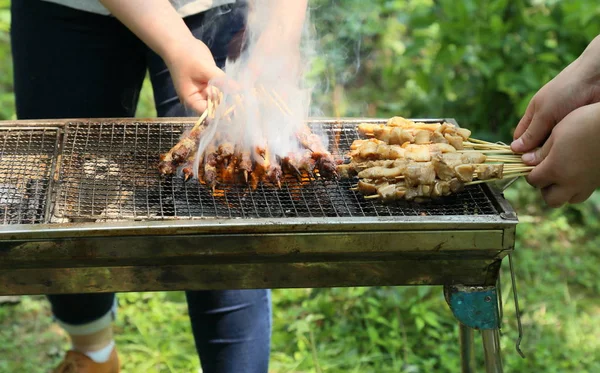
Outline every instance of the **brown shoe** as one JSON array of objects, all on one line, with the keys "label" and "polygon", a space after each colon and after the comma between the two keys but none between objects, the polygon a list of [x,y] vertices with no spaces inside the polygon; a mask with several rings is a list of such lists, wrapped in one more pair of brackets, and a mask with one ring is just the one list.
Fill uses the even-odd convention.
[{"label": "brown shoe", "polygon": [[92,360],[86,355],[82,353],[74,351],[68,351],[63,361],[52,373],[118,373],[120,372],[118,355],[117,354],[116,348],[113,348],[109,360],[104,363],[97,363]]}]

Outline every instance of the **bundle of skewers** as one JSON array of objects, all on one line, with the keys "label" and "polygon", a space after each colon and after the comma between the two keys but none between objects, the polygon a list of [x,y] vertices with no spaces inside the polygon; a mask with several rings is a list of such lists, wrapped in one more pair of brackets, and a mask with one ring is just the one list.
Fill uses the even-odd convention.
[{"label": "bundle of skewers", "polygon": [[438,198],[462,191],[465,186],[511,178],[525,176],[534,168],[524,164],[521,159],[521,155],[513,153],[509,146],[471,138],[471,131],[456,126],[450,123],[423,123],[415,122],[399,117],[393,117],[385,124],[364,123],[358,126],[359,133],[366,139],[354,140],[349,153],[349,161],[337,167],[341,178],[359,178],[358,184],[352,189],[360,192],[368,199],[379,199],[383,201],[403,200],[413,200],[418,201]]},{"label": "bundle of skewers", "polygon": [[[208,100],[208,107],[193,127],[182,136],[178,143],[166,153],[161,155],[158,168],[161,175],[166,176],[182,173],[185,181],[197,178],[199,182],[206,185],[214,190],[218,184],[238,184],[247,185],[255,190],[260,183],[280,187],[287,176],[300,180],[308,176],[330,178],[337,177],[337,164],[332,155],[326,148],[320,137],[313,133],[308,125],[304,124],[295,134],[299,151],[277,156],[271,152],[266,138],[261,144],[248,146],[237,136],[221,130],[210,130],[210,126],[218,115],[221,120],[230,120],[236,110],[244,110],[242,103],[243,98],[239,95],[235,95],[235,103],[218,111],[224,95],[220,92]],[[291,111],[279,94],[263,88],[254,92],[253,100],[262,99],[267,101],[285,116],[292,116]],[[210,131],[212,138],[201,154],[197,154],[202,137]]]}]

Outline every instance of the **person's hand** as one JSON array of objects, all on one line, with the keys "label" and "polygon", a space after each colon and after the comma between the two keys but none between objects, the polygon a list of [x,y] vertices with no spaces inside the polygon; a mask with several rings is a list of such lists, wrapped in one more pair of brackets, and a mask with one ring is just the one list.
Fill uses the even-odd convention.
[{"label": "person's hand", "polygon": [[514,133],[514,141],[511,145],[512,150],[518,153],[523,153],[531,150],[541,145],[550,134],[553,127],[563,119],[567,114],[580,107],[593,103],[600,102],[600,37],[597,37],[585,50],[582,55],[536,93],[530,102],[523,117],[520,121]]},{"label": "person's hand", "polygon": [[196,39],[192,39],[175,50],[171,52],[165,60],[172,77],[174,85],[179,96],[184,105],[194,110],[200,114],[206,110],[208,97],[216,91],[209,88],[209,85],[225,79],[225,73],[216,64],[209,48],[201,41]]},{"label": "person's hand", "polygon": [[600,103],[584,106],[573,111],[555,126],[547,142],[540,148],[532,152],[524,154],[523,159],[527,164],[536,166],[527,177],[527,181],[532,185],[542,190],[542,195],[547,204],[552,207],[558,207],[566,203],[579,203],[587,200],[596,188],[600,187]]}]

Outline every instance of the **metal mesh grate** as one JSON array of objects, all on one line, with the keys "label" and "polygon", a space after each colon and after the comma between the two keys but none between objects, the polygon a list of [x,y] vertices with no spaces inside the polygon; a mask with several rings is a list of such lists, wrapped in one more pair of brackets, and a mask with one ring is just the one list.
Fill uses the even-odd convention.
[{"label": "metal mesh grate", "polygon": [[[387,205],[377,201],[365,200],[359,193],[351,191],[352,180],[331,181],[318,179],[308,179],[301,183],[295,179],[284,182],[280,190],[264,184],[253,192],[243,186],[219,185],[215,196],[209,189],[195,181],[184,182],[181,177],[162,179],[157,172],[158,155],[169,150],[178,140],[187,125],[166,123],[73,123],[66,127],[65,139],[60,180],[60,191],[55,212],[57,217],[104,219],[242,218],[277,217],[350,217],[382,216],[455,215],[485,215],[498,213],[480,186],[473,186],[461,193],[438,201],[418,204],[404,201]],[[358,136],[354,125],[344,124],[337,128],[325,127],[330,138],[339,137],[340,152],[345,152]]]},{"label": "metal mesh grate", "polygon": [[15,224],[32,224],[45,222],[47,200],[57,144],[58,134],[57,129],[22,129],[0,128],[0,225]]}]

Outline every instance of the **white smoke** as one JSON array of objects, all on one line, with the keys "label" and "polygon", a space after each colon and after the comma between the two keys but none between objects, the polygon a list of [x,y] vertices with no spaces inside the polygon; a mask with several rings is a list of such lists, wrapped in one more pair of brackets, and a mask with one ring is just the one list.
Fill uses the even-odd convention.
[{"label": "white smoke", "polygon": [[[249,152],[254,160],[265,156],[259,150],[268,150],[269,162],[305,151],[295,136],[305,125],[310,113],[312,89],[305,78],[314,54],[314,41],[307,8],[303,15],[286,13],[286,7],[295,2],[306,4],[306,0],[283,1],[279,0],[252,0],[247,17],[247,26],[244,34],[241,54],[236,58],[228,59],[225,67],[226,79],[211,83],[221,91],[220,102],[213,116],[208,118],[208,126],[201,136],[193,169],[196,173],[204,157],[208,156],[207,152],[225,142],[231,143],[243,151]],[[296,30],[291,24],[290,17],[301,27]]]}]

